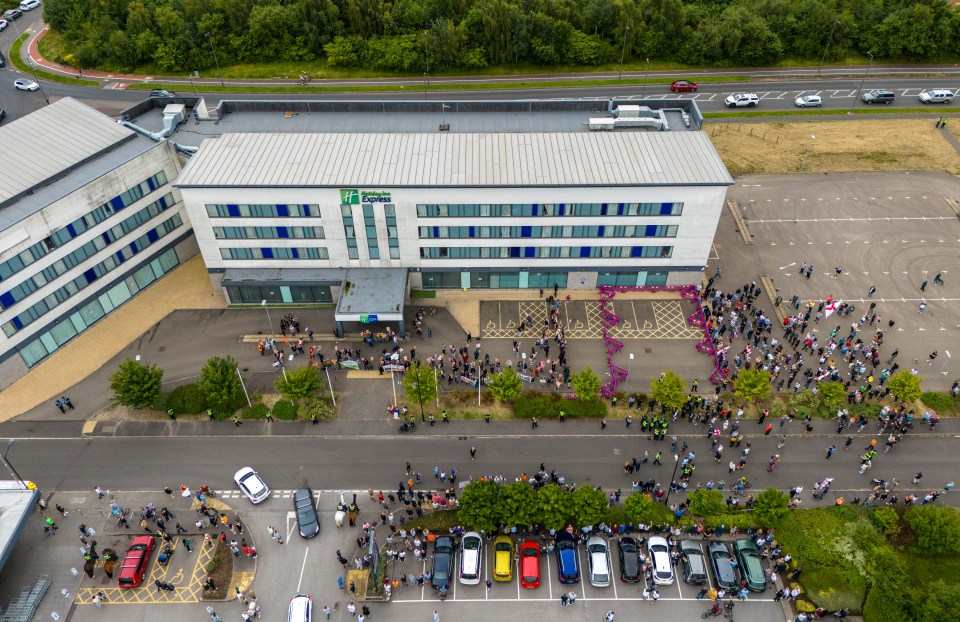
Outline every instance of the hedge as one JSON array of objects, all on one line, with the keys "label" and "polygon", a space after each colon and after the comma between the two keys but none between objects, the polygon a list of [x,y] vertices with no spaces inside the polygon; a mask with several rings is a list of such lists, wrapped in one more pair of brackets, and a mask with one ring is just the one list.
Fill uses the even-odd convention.
[{"label": "hedge", "polygon": [[599,399],[586,402],[575,399],[569,399],[557,393],[541,393],[529,391],[513,400],[514,417],[522,419],[530,419],[535,416],[539,419],[556,418],[560,410],[564,411],[566,417],[574,418],[603,417],[607,415],[607,404]]},{"label": "hedge", "polygon": [[290,401],[284,400],[279,400],[274,405],[272,412],[274,418],[282,420],[293,420],[297,419],[298,407]]},{"label": "hedge", "polygon": [[167,408],[173,410],[175,414],[198,414],[206,411],[207,405],[206,395],[198,385],[194,384],[188,384],[176,388],[171,392],[167,398],[166,403]]},{"label": "hedge", "polygon": [[257,403],[250,407],[244,409],[241,414],[241,417],[245,419],[265,419],[268,409],[263,403]]},{"label": "hedge", "polygon": [[958,400],[951,395],[943,393],[933,392],[926,392],[921,395],[921,401],[928,407],[939,413],[956,413],[958,406]]}]

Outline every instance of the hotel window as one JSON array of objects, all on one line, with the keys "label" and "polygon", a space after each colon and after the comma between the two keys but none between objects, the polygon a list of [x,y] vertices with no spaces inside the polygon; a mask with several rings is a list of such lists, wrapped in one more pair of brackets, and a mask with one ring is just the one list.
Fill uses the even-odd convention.
[{"label": "hotel window", "polygon": [[341,211],[349,259],[359,259],[359,256],[356,237],[356,233],[354,225],[352,209],[351,205],[341,205]]}]

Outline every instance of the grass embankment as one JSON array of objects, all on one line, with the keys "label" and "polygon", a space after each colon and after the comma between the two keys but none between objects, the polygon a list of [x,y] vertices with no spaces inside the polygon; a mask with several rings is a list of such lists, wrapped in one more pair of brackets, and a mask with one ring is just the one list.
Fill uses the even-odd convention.
[{"label": "grass embankment", "polygon": [[20,56],[22,45],[29,35],[25,32],[19,39],[15,40],[9,52],[8,57],[11,63],[21,71],[30,76],[34,75],[39,79],[77,86],[100,86],[97,81],[73,78],[54,73],[48,72],[35,67],[31,68]]}]

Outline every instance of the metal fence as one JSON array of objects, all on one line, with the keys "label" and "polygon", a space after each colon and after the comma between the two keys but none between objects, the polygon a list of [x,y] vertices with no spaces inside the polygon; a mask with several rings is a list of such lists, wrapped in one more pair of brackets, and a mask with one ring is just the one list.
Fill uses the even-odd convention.
[{"label": "metal fence", "polygon": [[22,588],[20,596],[14,599],[5,611],[0,608],[0,622],[30,622],[49,587],[51,583],[50,579],[45,575],[41,576],[33,587],[26,587]]}]

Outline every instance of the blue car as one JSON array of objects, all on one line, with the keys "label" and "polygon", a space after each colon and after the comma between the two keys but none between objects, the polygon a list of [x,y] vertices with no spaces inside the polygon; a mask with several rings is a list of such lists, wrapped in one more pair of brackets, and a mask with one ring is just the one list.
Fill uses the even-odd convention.
[{"label": "blue car", "polygon": [[577,551],[577,541],[574,536],[566,532],[561,532],[556,535],[555,540],[556,545],[555,549],[557,561],[559,579],[562,584],[571,584],[580,582],[580,575]]}]

